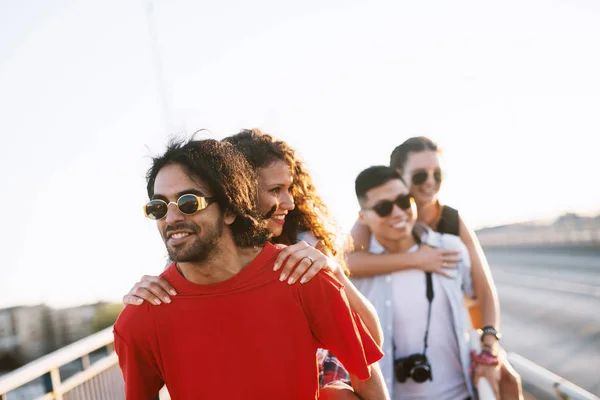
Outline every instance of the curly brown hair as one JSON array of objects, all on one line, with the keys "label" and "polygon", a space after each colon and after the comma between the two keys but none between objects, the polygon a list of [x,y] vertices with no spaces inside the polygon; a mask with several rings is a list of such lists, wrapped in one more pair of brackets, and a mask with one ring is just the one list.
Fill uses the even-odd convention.
[{"label": "curly brown hair", "polygon": [[[334,224],[327,207],[313,185],[312,179],[303,162],[293,149],[285,142],[277,139],[270,135],[262,132],[258,129],[242,130],[242,131],[223,140],[233,144],[239,151],[243,153],[251,166],[256,170],[267,167],[276,161],[283,161],[290,167],[293,178],[292,196],[295,203],[295,208],[289,212],[285,220],[282,235],[271,240],[276,243],[291,244],[297,242],[299,233],[307,231],[313,234],[320,242],[326,251],[340,260],[341,255],[336,244],[336,235],[333,230]],[[341,264],[345,269],[345,263]]]}]

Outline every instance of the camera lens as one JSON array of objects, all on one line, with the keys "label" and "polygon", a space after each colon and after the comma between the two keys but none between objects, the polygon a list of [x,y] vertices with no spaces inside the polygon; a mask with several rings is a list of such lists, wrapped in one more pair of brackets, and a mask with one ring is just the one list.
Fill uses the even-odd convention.
[{"label": "camera lens", "polygon": [[412,377],[415,382],[420,383],[424,382],[429,379],[430,375],[429,367],[421,365],[423,366],[416,366],[411,372]]}]

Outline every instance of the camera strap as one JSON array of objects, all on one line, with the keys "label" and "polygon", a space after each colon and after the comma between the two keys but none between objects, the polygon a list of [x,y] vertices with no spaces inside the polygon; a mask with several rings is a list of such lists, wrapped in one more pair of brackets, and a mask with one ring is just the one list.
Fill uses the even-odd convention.
[{"label": "camera strap", "polygon": [[423,355],[425,355],[428,347],[428,337],[430,324],[432,303],[434,296],[433,285],[432,280],[432,276],[431,272],[426,272],[426,296],[428,300],[428,311],[426,328],[424,338],[424,346]]}]

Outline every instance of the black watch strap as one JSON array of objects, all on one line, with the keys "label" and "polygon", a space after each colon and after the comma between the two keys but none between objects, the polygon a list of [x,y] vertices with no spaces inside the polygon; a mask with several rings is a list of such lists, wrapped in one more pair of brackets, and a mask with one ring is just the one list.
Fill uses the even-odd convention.
[{"label": "black watch strap", "polygon": [[492,335],[493,336],[499,341],[501,337],[502,336],[500,332],[496,330],[493,326],[488,325],[481,328],[481,339],[483,340],[484,337],[488,335]]}]

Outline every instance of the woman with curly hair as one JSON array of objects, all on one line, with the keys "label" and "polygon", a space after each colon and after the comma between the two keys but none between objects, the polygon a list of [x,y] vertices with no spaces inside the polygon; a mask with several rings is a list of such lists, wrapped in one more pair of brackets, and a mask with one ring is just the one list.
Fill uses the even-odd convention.
[{"label": "woman with curly hair", "polygon": [[[330,271],[344,284],[350,306],[361,318],[377,344],[381,345],[383,335],[374,306],[353,286],[348,277],[348,272],[336,243],[336,235],[326,206],[317,192],[303,162],[288,144],[258,130],[254,129],[241,132],[222,140],[232,143],[246,158],[259,175],[259,208],[267,220],[267,226],[273,237],[273,242],[284,247],[275,262],[275,271],[280,270],[280,280],[291,284],[308,282],[322,269]],[[317,354],[319,369],[320,399],[358,399],[348,384],[352,379],[334,355],[324,349],[320,349]],[[170,303],[170,296],[176,295],[174,288],[163,278],[155,276],[144,276],[123,299],[125,304],[140,305],[144,300],[157,305],[163,302]]]}]

